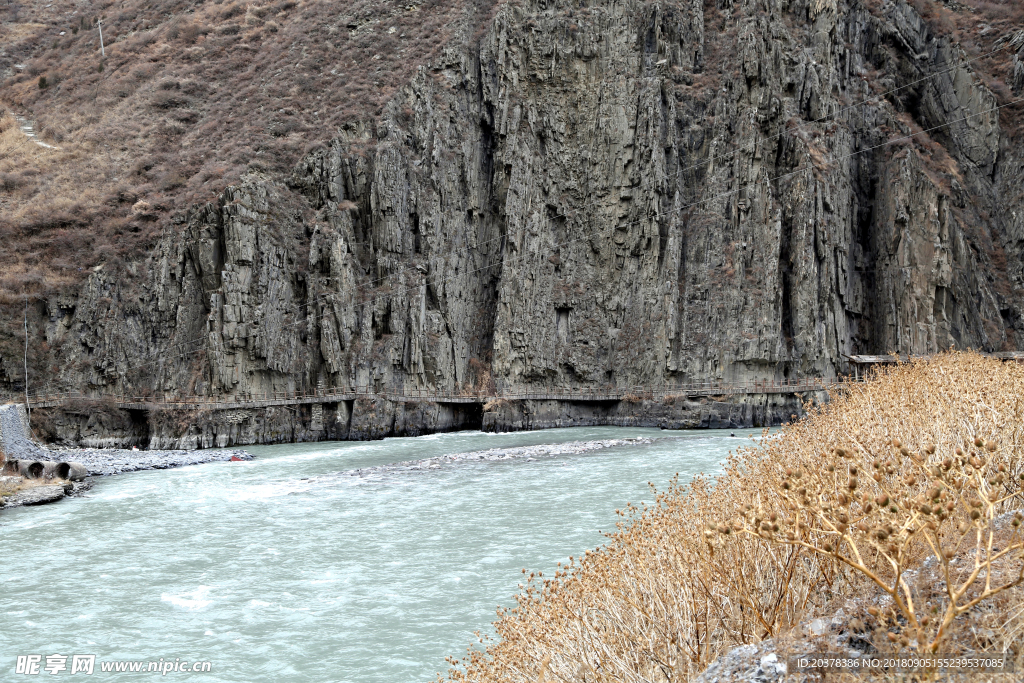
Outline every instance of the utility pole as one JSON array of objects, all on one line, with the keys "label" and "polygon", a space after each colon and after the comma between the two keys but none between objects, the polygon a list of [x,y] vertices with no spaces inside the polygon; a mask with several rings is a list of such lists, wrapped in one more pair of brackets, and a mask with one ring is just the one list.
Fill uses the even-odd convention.
[{"label": "utility pole", "polygon": [[27,362],[28,340],[27,315],[27,302],[28,300],[27,293],[25,293],[24,322],[25,340],[24,361],[25,383],[25,394],[27,414],[29,419],[29,425],[31,418],[31,410],[29,398],[29,392],[28,371]]},{"label": "utility pole", "polygon": [[99,30],[99,34],[101,45],[101,56],[105,56],[105,50],[102,33],[102,19],[97,19],[97,23]]}]

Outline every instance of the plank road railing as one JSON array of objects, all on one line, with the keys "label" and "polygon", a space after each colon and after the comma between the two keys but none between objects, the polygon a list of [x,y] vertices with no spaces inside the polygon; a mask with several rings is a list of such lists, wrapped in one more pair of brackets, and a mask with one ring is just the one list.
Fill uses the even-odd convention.
[{"label": "plank road railing", "polygon": [[[804,378],[795,380],[760,380],[742,383],[712,382],[650,386],[511,389],[500,393],[465,391],[450,391],[422,388],[391,390],[365,386],[319,388],[306,391],[280,391],[260,393],[241,392],[227,396],[134,396],[122,394],[90,395],[78,392],[44,393],[28,396],[30,405],[39,408],[72,405],[79,401],[85,407],[96,401],[113,401],[119,408],[144,410],[167,409],[211,409],[216,410],[316,403],[330,403],[346,400],[367,399],[372,400],[381,399],[399,402],[484,403],[496,400],[549,400],[590,402],[659,400],[668,397],[702,397],[744,394],[792,394],[824,390],[851,381],[828,378]],[[24,403],[24,395],[4,396],[5,403]]]}]

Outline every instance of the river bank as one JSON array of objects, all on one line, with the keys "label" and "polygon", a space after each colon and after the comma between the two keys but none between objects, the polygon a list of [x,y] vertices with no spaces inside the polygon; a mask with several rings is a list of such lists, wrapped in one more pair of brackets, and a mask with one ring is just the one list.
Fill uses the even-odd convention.
[{"label": "river bank", "polygon": [[93,486],[93,477],[120,474],[145,470],[167,469],[218,461],[243,461],[252,460],[253,456],[245,451],[236,449],[222,450],[183,451],[178,450],[147,451],[123,449],[62,449],[52,450],[36,446],[34,461],[76,462],[86,467],[89,476],[84,480],[75,482],[59,480],[25,479],[19,476],[5,476],[0,483],[0,509],[46,504],[83,494]]},{"label": "river bank", "polygon": [[803,401],[821,402],[827,398],[823,392],[812,392],[803,396],[780,394],[748,394],[698,397],[662,396],[655,398],[634,396],[605,400],[505,399],[474,403],[417,401],[409,402],[370,396],[324,403],[217,409],[175,409],[147,410],[119,408],[116,403],[85,399],[67,406],[32,409],[32,431],[41,441],[76,448],[131,448],[185,450],[331,441],[369,441],[392,437],[410,437],[464,430],[477,430],[496,433],[562,428],[603,426],[681,430],[706,429],[738,429],[776,426],[803,414]]},{"label": "river bank", "polygon": [[[17,461],[78,463],[85,468],[88,477],[112,475],[143,470],[171,468],[217,461],[252,460],[252,455],[241,449],[211,449],[196,451],[173,449],[168,450],[48,448],[32,441],[27,430],[28,418],[23,406],[17,405],[0,405],[0,470]],[[70,481],[19,476],[17,471],[13,471],[0,479],[0,507],[6,508],[55,502],[69,496],[80,495],[91,487],[91,481]]]},{"label": "river bank", "polygon": [[[615,528],[615,508],[653,498],[646,482],[666,483],[675,473],[717,472],[729,450],[749,440],[750,431],[665,432],[653,429],[597,427],[494,434],[472,431],[361,442],[322,442],[251,447],[254,460],[94,478],[95,487],[84,496],[51,505],[0,512],[0,541],[19,551],[5,563],[5,574],[12,577],[0,598],[0,608],[18,628],[10,629],[8,650],[32,652],[57,638],[52,652],[95,653],[99,661],[135,658],[139,652],[214,662],[216,680],[318,683],[329,670],[331,679],[357,683],[431,680],[446,667],[445,656],[462,649],[475,630],[486,629],[498,604],[511,605],[524,565],[553,575],[559,562],[606,542],[600,530]],[[494,460],[465,457],[435,469],[388,471],[378,476],[334,476],[338,473],[459,454],[524,455],[528,456]],[[38,542],[41,534],[73,528],[74,561],[68,581],[54,581],[69,571],[66,544]],[[653,442],[577,452],[582,443],[642,438]],[[546,457],[540,447],[565,447],[563,454]]]}]

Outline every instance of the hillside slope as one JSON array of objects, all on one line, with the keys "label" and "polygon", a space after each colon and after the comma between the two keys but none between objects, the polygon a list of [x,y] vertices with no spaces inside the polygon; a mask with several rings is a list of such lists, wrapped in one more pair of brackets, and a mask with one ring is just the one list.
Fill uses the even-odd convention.
[{"label": "hillside slope", "polygon": [[[194,39],[205,55],[189,69],[166,66],[134,91],[122,116],[97,118],[164,150],[163,162],[129,175],[95,184],[97,214],[71,209],[68,221],[35,221],[55,172],[42,170],[33,189],[13,181],[4,225],[9,261],[2,381],[14,390],[20,381],[19,288],[33,295],[32,364],[37,381],[95,393],[239,395],[322,385],[428,389],[574,387],[829,376],[848,371],[845,354],[897,352],[921,354],[954,346],[993,350],[1019,349],[1024,232],[1021,192],[1021,7],[1010,2],[932,3],[802,0],[570,3],[538,1],[488,7],[437,5],[419,17],[445,16],[450,38],[391,76],[405,80],[349,115],[350,97],[282,70],[286,43],[299,53],[323,46],[284,19],[317,15],[362,45],[354,9],[310,2],[270,10],[253,20],[267,44],[250,54],[252,83],[210,57],[244,50],[247,20],[211,3],[195,6],[192,14],[223,19]],[[458,423],[449,406],[358,403],[328,408],[323,424],[302,412],[249,411],[208,417],[196,444],[412,433]],[[509,427],[604,417],[588,408],[525,403],[490,406],[489,424]],[[12,104],[37,107],[44,132],[77,109],[60,104],[71,95],[16,74]],[[113,410],[104,424],[66,411],[39,417],[56,439],[140,428]],[[386,51],[389,19],[378,24],[345,78],[369,78]],[[159,40],[129,53],[130,36],[118,74],[161,64]],[[152,132],[192,109],[203,116],[170,142]],[[765,403],[739,421],[773,421],[790,409]],[[144,427],[153,438],[180,439],[184,426],[154,422]],[[90,174],[88,162],[59,163],[63,173]],[[179,15],[150,30],[169,39]],[[63,257],[74,277],[51,271]],[[148,157],[123,144],[124,160]],[[109,63],[92,88],[108,87]],[[204,177],[206,165],[234,169]]]}]

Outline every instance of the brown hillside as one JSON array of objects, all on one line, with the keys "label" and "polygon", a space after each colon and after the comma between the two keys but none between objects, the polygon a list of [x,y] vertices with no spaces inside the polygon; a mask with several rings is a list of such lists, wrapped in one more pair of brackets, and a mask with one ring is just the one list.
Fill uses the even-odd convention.
[{"label": "brown hillside", "polygon": [[[0,73],[3,77],[0,99],[0,257],[6,265],[0,288],[10,296],[73,282],[91,265],[136,257],[191,204],[208,201],[247,172],[280,172],[289,169],[305,150],[334,136],[341,126],[374,119],[389,96],[460,29],[489,18],[490,0],[358,0],[342,3],[284,0],[267,3],[166,1],[80,4],[62,0],[16,3],[0,8]],[[18,129],[12,112],[34,122],[43,140],[60,149],[47,149],[30,143]],[[96,21],[102,17],[106,57],[101,59]]]}]

